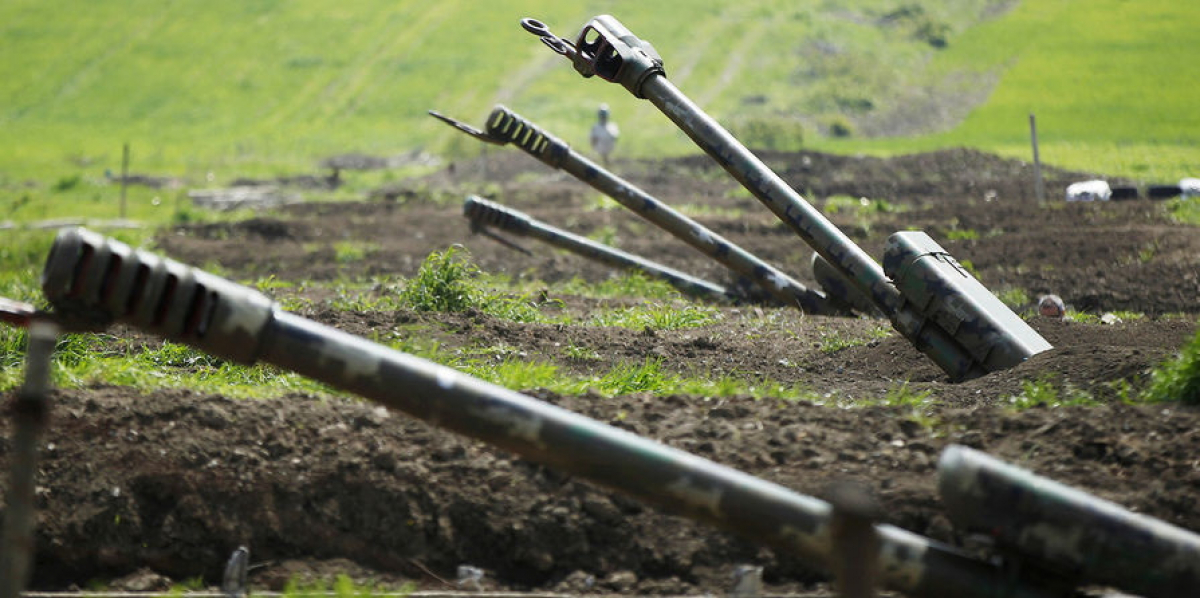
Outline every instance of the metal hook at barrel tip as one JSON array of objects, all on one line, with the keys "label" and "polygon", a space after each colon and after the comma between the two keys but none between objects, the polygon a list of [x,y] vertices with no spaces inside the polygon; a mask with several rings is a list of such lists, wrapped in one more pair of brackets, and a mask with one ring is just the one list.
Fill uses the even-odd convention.
[{"label": "metal hook at barrel tip", "polygon": [[520,22],[522,27],[527,31],[533,34],[541,36],[554,36],[547,25],[539,20],[531,17],[527,17],[520,20]]},{"label": "metal hook at barrel tip", "polygon": [[532,34],[537,35],[544,44],[557,53],[569,57],[573,57],[576,51],[573,43],[569,40],[558,36],[552,32],[546,24],[536,19],[529,17],[520,20],[522,28]]}]

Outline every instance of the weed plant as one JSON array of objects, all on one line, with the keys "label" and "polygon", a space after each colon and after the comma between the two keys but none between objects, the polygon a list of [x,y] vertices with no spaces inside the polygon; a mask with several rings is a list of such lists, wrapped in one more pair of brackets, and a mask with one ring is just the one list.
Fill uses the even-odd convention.
[{"label": "weed plant", "polygon": [[592,315],[587,324],[609,327],[613,326],[636,329],[667,330],[701,327],[715,323],[721,318],[720,312],[712,307],[691,304],[681,307],[656,303],[643,306],[624,308]]},{"label": "weed plant", "polygon": [[1200,404],[1200,331],[1181,349],[1179,355],[1162,363],[1152,373],[1149,385],[1144,392],[1141,399],[1146,402],[1178,401],[1187,404]]},{"label": "weed plant", "polygon": [[1061,387],[1052,376],[1043,376],[1033,380],[1021,380],[1021,394],[1007,396],[1005,400],[1010,408],[1018,411],[1037,406],[1053,407],[1070,406],[1092,406],[1098,404],[1094,397],[1083,391],[1072,387],[1068,385]]}]

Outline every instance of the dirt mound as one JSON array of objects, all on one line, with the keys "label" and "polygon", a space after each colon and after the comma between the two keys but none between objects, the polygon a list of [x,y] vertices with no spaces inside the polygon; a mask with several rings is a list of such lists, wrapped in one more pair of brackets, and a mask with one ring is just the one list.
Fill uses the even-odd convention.
[{"label": "dirt mound", "polygon": [[[687,330],[638,330],[590,325],[518,324],[475,312],[448,314],[333,309],[320,289],[292,290],[310,301],[300,314],[356,334],[418,334],[446,349],[502,346],[524,359],[550,362],[575,375],[597,375],[617,363],[657,360],[668,373],[794,383],[813,390],[812,401],[639,394],[608,399],[523,389],[536,397],[803,492],[820,495],[833,481],[860,479],[877,495],[889,523],[945,541],[957,541],[935,496],[934,463],[947,443],[967,444],[1180,526],[1200,530],[1194,448],[1200,445],[1200,409],[1176,405],[1128,406],[1120,398],[1144,386],[1149,371],[1196,333],[1200,242],[1196,229],[1172,223],[1156,201],[1036,205],[1028,165],[966,149],[886,159],[804,153],[763,155],[783,176],[820,206],[837,194],[885,201],[889,208],[841,206],[830,218],[869,253],[879,257],[888,233],[913,228],[927,231],[998,293],[1058,294],[1077,310],[1129,312],[1119,322],[1030,320],[1055,347],[1010,370],[955,385],[902,338],[872,334],[884,321],[809,316],[787,309],[753,305],[712,307],[715,323]],[[300,396],[245,402],[187,391],[98,387],[58,392],[39,482],[36,588],[50,590],[135,575],[218,581],[225,558],[240,544],[252,550],[252,587],[278,589],[290,577],[347,573],[363,582],[449,588],[461,563],[483,568],[488,588],[653,593],[726,592],[734,565],[762,564],[771,591],[798,591],[824,579],[808,565],[735,537],[662,514],[599,487],[361,401]],[[514,152],[498,152],[392,189],[398,201],[295,205],[256,220],[177,227],[158,236],[161,252],[194,265],[216,264],[233,277],[329,281],[377,276],[376,297],[396,291],[396,277],[413,275],[428,253],[463,243],[483,270],[553,283],[577,277],[596,282],[613,275],[607,268],[524,240],[533,255],[517,253],[469,233],[458,204],[466,193],[482,193],[578,234],[601,234],[622,248],[699,276],[728,281],[720,266],[624,211],[603,206],[593,191]],[[702,223],[810,285],[809,248],[702,156],[645,164],[618,162],[614,168],[669,204],[689,207]],[[1044,381],[1094,397],[1102,406],[1008,408],[1029,384]],[[539,300],[577,316],[638,299],[597,300],[548,290]],[[907,382],[909,392],[928,394],[925,407],[866,407]],[[1082,173],[1049,173],[1050,197]],[[837,338],[868,339],[837,349],[828,343]],[[0,441],[0,467],[8,468],[9,443]]]}]

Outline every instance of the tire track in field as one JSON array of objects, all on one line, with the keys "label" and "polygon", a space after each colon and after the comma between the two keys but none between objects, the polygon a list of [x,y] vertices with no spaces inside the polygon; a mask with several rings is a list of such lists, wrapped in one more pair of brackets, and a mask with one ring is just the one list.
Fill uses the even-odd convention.
[{"label": "tire track in field", "polygon": [[[548,72],[565,67],[569,68],[570,61],[564,57],[555,53],[540,43],[530,44],[530,51],[524,65],[514,69],[512,74],[504,77],[499,88],[493,94],[492,103],[509,104],[536,79]],[[585,10],[567,19],[562,19],[562,23],[583,23],[595,15],[593,10]],[[529,36],[528,40],[536,42],[536,38]],[[561,32],[555,32],[562,36],[571,35]]]},{"label": "tire track in field", "polygon": [[442,1],[421,4],[430,7],[416,19],[405,24],[389,42],[378,47],[352,75],[349,84],[343,88],[340,99],[329,104],[323,115],[322,121],[326,122],[337,116],[351,113],[359,106],[366,94],[366,90],[373,86],[379,85],[383,78],[372,75],[378,75],[377,64],[388,58],[408,56],[407,50],[420,44],[428,34],[449,18],[451,14],[461,14],[454,3],[447,0]]},{"label": "tire track in field", "polygon": [[[322,77],[311,77],[291,98],[287,103],[272,110],[259,121],[258,130],[263,131],[272,131],[291,122],[305,118],[327,122],[355,97],[354,93],[362,86],[377,64],[386,57],[394,54],[394,49],[410,36],[405,33],[426,22],[430,12],[444,12],[447,2],[440,2],[433,5],[412,3],[406,5],[414,10],[426,9],[420,16],[409,19],[409,12],[402,11],[372,20],[372,27],[359,33],[358,37],[375,40],[354,58],[352,65],[332,71],[329,75]],[[393,27],[397,21],[404,22],[404,27]]]},{"label": "tire track in field", "polygon": [[9,118],[3,118],[0,122],[12,122],[20,119],[33,108],[46,108],[72,95],[96,78],[99,70],[117,56],[128,53],[131,47],[147,38],[153,33],[160,30],[172,11],[174,2],[166,2],[160,11],[147,17],[142,26],[134,30],[132,34],[122,38],[121,43],[113,44],[81,65],[75,72],[53,91],[48,92],[41,100],[36,100],[11,112]]},{"label": "tire track in field", "polygon": [[754,23],[749,30],[742,34],[739,42],[727,56],[725,66],[713,84],[696,96],[694,100],[697,105],[703,107],[711,105],[733,82],[742,71],[751,52],[767,27],[768,22],[764,19],[754,19]]}]

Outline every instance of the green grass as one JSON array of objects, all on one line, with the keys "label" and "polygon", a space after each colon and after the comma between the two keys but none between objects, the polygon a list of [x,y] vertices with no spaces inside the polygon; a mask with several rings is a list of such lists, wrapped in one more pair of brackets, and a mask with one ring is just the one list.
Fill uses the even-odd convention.
[{"label": "green grass", "polygon": [[462,246],[454,245],[442,252],[432,252],[422,264],[414,278],[408,281],[397,296],[398,305],[420,311],[457,312],[475,309],[514,321],[528,322],[541,320],[541,314],[532,300],[524,296],[513,296],[489,291],[480,283],[481,271],[469,260],[469,254]]},{"label": "green grass", "polygon": [[819,333],[820,343],[819,341],[820,350],[825,353],[834,353],[852,347],[867,345],[873,341],[889,337],[893,333],[891,328],[886,326],[876,326],[868,332],[865,337],[850,336],[841,331],[820,329]]},{"label": "green grass", "polygon": [[571,294],[602,298],[629,297],[639,297],[649,301],[662,301],[681,297],[680,292],[665,281],[652,278],[640,272],[627,272],[594,283],[575,277],[565,282],[552,285],[549,290],[558,294]]},{"label": "green grass", "polygon": [[[468,121],[481,120],[495,103],[504,102],[575,146],[584,147],[587,126],[599,101],[608,103],[623,130],[621,153],[636,156],[694,153],[696,148],[655,109],[614,84],[581,79],[568,65],[516,25],[520,17],[535,16],[569,38],[593,14],[610,12],[658,49],[674,84],[753,146],[895,152],[962,144],[1027,157],[1027,114],[1038,113],[1045,162],[1160,180],[1176,179],[1197,163],[1200,115],[1192,105],[1200,79],[1200,48],[1187,42],[1200,5],[1176,0],[1037,0],[996,16],[993,0],[867,1],[798,4],[779,0],[733,3],[718,0],[612,1],[599,6],[512,0],[482,4],[465,0],[426,3],[365,0],[351,6],[318,0],[184,3],[10,0],[0,8],[0,211],[24,200],[31,217],[62,208],[45,205],[50,196],[73,199],[72,213],[108,216],[118,190],[104,179],[104,171],[119,172],[122,144],[131,144],[133,171],[180,175],[191,185],[310,170],[321,156],[356,151],[388,156],[421,149],[449,156],[476,155],[482,146],[425,115],[432,107]],[[949,132],[868,142],[858,137],[859,122],[912,104],[912,90],[929,90],[949,103],[998,80],[988,100]],[[171,210],[182,192],[130,188],[130,216],[147,219]],[[829,137],[835,123],[843,123],[848,136]]]},{"label": "green grass", "polygon": [[1021,385],[1021,393],[1003,398],[1010,408],[1018,411],[1037,406],[1042,406],[1054,408],[1064,406],[1088,406],[1098,404],[1094,397],[1083,391],[1069,385],[1060,385],[1057,380],[1050,376],[1044,376],[1034,380],[1022,380]]},{"label": "green grass", "polygon": [[1177,401],[1187,404],[1200,404],[1200,331],[1184,346],[1176,357],[1166,361],[1156,368],[1152,373],[1149,385],[1141,396],[1141,401],[1150,402]]},{"label": "green grass", "polygon": [[1189,224],[1196,226],[1200,226],[1200,199],[1193,198],[1186,200],[1178,198],[1168,201],[1167,208],[1172,219],[1180,223]]},{"label": "green grass", "polygon": [[1026,290],[1018,287],[1009,287],[998,292],[996,296],[1007,306],[1011,309],[1016,310],[1027,307],[1031,304],[1031,298]]},{"label": "green grass", "polygon": [[[1192,171],[1199,158],[1200,115],[1191,100],[1200,88],[1200,45],[1183,42],[1186,32],[1200,17],[1200,4],[1167,0],[1134,3],[1121,0],[1042,0],[1021,2],[1010,15],[977,26],[936,57],[932,68],[947,73],[996,72],[1002,76],[986,103],[971,112],[964,122],[953,130],[917,139],[881,141],[875,148],[886,152],[950,146],[970,146],[1028,159],[1031,155],[1028,116],[1036,113],[1042,161],[1050,164],[1152,181],[1171,182]],[[830,149],[854,147],[855,140],[826,145]]]},{"label": "green grass", "polygon": [[585,323],[598,326],[639,329],[668,330],[701,327],[714,323],[720,319],[720,313],[716,308],[691,304],[680,307],[655,303],[650,303],[641,306],[602,311],[594,314]]}]

